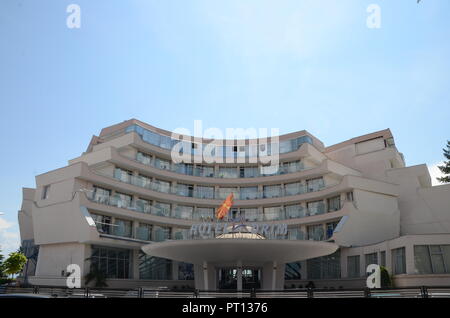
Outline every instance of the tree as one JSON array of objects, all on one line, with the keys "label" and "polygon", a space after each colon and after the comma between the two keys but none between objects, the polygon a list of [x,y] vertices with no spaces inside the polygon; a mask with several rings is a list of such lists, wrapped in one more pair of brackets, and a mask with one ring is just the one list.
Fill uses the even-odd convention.
[{"label": "tree", "polygon": [[3,268],[4,272],[8,275],[12,275],[20,273],[20,272],[26,263],[27,259],[25,255],[21,253],[15,252],[11,252],[8,257],[3,263]]},{"label": "tree", "polygon": [[437,178],[438,181],[442,183],[449,183],[450,181],[450,141],[447,141],[447,149],[443,149],[444,156],[448,159],[448,161],[444,161],[444,164],[441,166],[437,166],[444,175],[443,177]]},{"label": "tree", "polygon": [[1,255],[1,249],[0,251],[0,277],[1,279],[4,275],[3,270],[3,261],[4,257],[2,253]]},{"label": "tree", "polygon": [[381,283],[381,288],[386,288],[393,287],[393,283],[389,273],[387,269],[385,267],[381,266],[380,265]]},{"label": "tree", "polygon": [[98,266],[93,262],[92,258],[87,258],[86,261],[91,261],[90,264],[90,271],[89,273],[85,275],[85,284],[87,285],[92,281],[94,281],[94,286],[99,288],[106,287],[108,286],[106,282],[106,276],[104,272],[100,270]]}]

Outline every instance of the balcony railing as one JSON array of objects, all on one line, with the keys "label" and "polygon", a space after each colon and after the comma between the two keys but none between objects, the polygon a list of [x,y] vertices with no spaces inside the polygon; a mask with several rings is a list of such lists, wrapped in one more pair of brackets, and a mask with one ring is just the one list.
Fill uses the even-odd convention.
[{"label": "balcony railing", "polygon": [[[183,206],[179,206],[170,208],[159,205],[160,204],[151,205],[149,201],[138,199],[132,201],[123,199],[118,195],[110,195],[112,196],[94,194],[94,191],[87,191],[86,197],[93,202],[125,209],[142,213],[171,218],[201,221],[211,221],[215,220],[214,209],[211,208],[212,213],[207,213],[203,210],[199,211],[192,209],[187,209]],[[306,208],[301,205],[295,206],[286,206],[277,210],[279,211],[268,210],[261,213],[254,209],[247,209],[247,214],[244,207],[238,216],[233,216],[229,213],[225,220],[230,220],[241,217],[245,222],[256,222],[297,219],[326,213],[326,209],[325,204],[321,204],[312,208]],[[328,212],[335,212],[334,210]],[[341,203],[341,209],[343,204]]]},{"label": "balcony railing", "polygon": [[[114,179],[130,184],[158,192],[177,195],[186,197],[190,197],[204,199],[215,199],[222,200],[226,198],[230,192],[223,188],[206,190],[202,188],[200,189],[194,189],[192,184],[190,188],[183,185],[170,185],[169,183],[153,182],[148,178],[140,176],[129,175],[125,175],[122,173],[114,173]],[[310,192],[316,192],[337,185],[333,184],[326,185],[323,182],[319,184],[311,185],[300,184],[297,186],[284,187],[263,189],[263,191],[250,191],[237,194],[237,188],[233,191],[238,198],[242,200],[249,200],[269,198],[285,197],[302,194]],[[104,174],[99,175],[110,177]]]},{"label": "balcony railing", "polygon": [[216,170],[212,167],[200,167],[191,165],[175,164],[167,161],[149,157],[138,153],[136,157],[135,161],[161,170],[165,170],[186,175],[213,178],[247,178],[264,177],[277,175],[281,175],[299,172],[313,168],[305,168],[302,162],[287,164],[289,165],[280,165],[278,171],[272,174],[265,174],[261,173],[260,167],[246,168],[243,170],[236,169],[232,171],[228,170]]}]

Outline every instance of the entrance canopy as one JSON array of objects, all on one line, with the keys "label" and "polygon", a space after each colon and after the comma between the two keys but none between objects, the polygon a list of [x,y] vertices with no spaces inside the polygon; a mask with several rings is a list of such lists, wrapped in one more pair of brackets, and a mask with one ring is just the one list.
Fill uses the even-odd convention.
[{"label": "entrance canopy", "polygon": [[230,238],[225,238],[221,239],[185,240],[167,241],[145,245],[141,249],[148,255],[184,262],[196,264],[222,262],[230,262],[240,260],[244,262],[259,262],[263,263],[268,262],[289,263],[331,254],[339,248],[337,244],[325,242],[301,240],[276,240],[254,239]]}]

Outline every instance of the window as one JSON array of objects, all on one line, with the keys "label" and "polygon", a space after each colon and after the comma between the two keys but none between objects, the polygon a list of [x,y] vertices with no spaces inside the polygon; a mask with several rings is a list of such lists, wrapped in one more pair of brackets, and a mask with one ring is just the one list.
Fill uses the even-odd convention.
[{"label": "window", "polygon": [[381,251],[380,254],[380,265],[384,267],[386,267],[386,251]]},{"label": "window", "polygon": [[327,200],[328,212],[332,212],[340,210],[341,206],[340,201],[340,196],[334,196],[336,197],[328,198]]},{"label": "window", "polygon": [[168,227],[153,226],[153,240],[157,242],[165,241],[166,240],[170,239],[170,228]]},{"label": "window", "polygon": [[116,168],[114,172],[114,178],[120,181],[127,183],[131,183],[131,181],[133,174],[131,171],[125,170],[120,168]]},{"label": "window", "polygon": [[50,185],[46,185],[43,187],[41,199],[43,200],[47,199],[49,195]]},{"label": "window", "polygon": [[181,262],[179,262],[178,265],[178,280],[194,280],[194,268],[193,264]]},{"label": "window", "polygon": [[106,234],[111,234],[112,232],[112,224],[111,226],[112,221],[111,217],[107,216],[100,215],[91,213],[91,215],[96,225],[98,232]]},{"label": "window", "polygon": [[353,192],[347,192],[346,195],[346,200],[352,202],[354,200],[353,196]]},{"label": "window", "polygon": [[392,260],[393,274],[405,274],[406,272],[406,267],[405,248],[403,247],[401,248],[393,249],[392,252]]},{"label": "window", "polygon": [[132,222],[130,221],[125,220],[116,218],[114,222],[114,226],[113,231],[114,235],[124,237],[132,237]]},{"label": "window", "polygon": [[123,249],[109,248],[96,246],[92,246],[91,263],[91,268],[95,268],[106,275],[107,278],[122,279],[126,279],[130,278],[130,250]]},{"label": "window", "polygon": [[192,197],[193,195],[193,185],[185,184],[177,184],[177,194],[183,196]]},{"label": "window", "polygon": [[308,236],[308,240],[311,240],[320,241],[324,240],[324,230],[322,224],[317,224],[319,225],[313,225],[307,226]]},{"label": "window", "polygon": [[151,201],[144,199],[140,198],[135,201],[135,206],[137,211],[145,213],[151,213]]},{"label": "window", "polygon": [[250,222],[261,221],[263,220],[263,214],[258,212],[258,209],[256,208],[242,208],[240,209],[241,215],[242,215],[246,218],[244,219]]},{"label": "window", "polygon": [[264,208],[264,220],[270,221],[273,220],[279,220],[283,218],[282,213],[282,208],[280,207],[268,207]]},{"label": "window", "polygon": [[305,211],[303,207],[299,204],[295,204],[297,205],[293,205],[285,206],[286,219],[287,218],[291,219],[294,218],[300,218],[305,216]]},{"label": "window", "polygon": [[253,199],[257,199],[258,197],[258,187],[256,186],[254,187],[241,187],[240,190],[240,199],[245,200]]},{"label": "window", "polygon": [[159,169],[166,170],[171,170],[171,168],[170,161],[165,160],[160,158],[155,158],[155,167]]},{"label": "window", "polygon": [[330,222],[332,223],[327,223],[326,226],[326,239],[329,239],[333,236],[334,230],[339,222]]},{"label": "window", "polygon": [[414,256],[416,272],[420,274],[437,274],[450,273],[450,245],[418,245],[414,247]]},{"label": "window", "polygon": [[321,200],[317,201],[309,202],[307,203],[308,215],[314,215],[323,214],[325,211],[324,206],[324,202]]},{"label": "window", "polygon": [[172,215],[176,218],[185,219],[192,219],[193,211],[193,207],[189,206],[186,206],[180,205],[176,207],[174,211],[174,215]]},{"label": "window", "polygon": [[366,269],[368,265],[373,264],[379,264],[378,261],[378,256],[376,252],[374,253],[366,254],[365,257],[365,267]]},{"label": "window", "polygon": [[281,186],[279,185],[268,185],[263,187],[264,193],[264,198],[268,198],[279,197],[281,196]]},{"label": "window", "polygon": [[214,218],[214,208],[207,208],[197,207],[194,214],[194,219],[197,220],[213,220]]},{"label": "window", "polygon": [[287,238],[290,240],[303,240],[305,239],[305,235],[303,231],[301,229],[297,228],[290,228],[292,229],[288,229]]},{"label": "window", "polygon": [[213,199],[214,197],[214,187],[202,186],[197,186],[196,193],[197,191],[197,193],[196,197],[206,199]]},{"label": "window", "polygon": [[320,189],[324,188],[324,182],[323,177],[319,177],[319,178],[308,179],[306,182],[308,192],[312,192],[322,190]]},{"label": "window", "polygon": [[154,184],[154,188],[153,190],[160,192],[166,193],[170,193],[171,183],[169,182],[156,179],[155,180]]},{"label": "window", "polygon": [[219,167],[219,177],[222,178],[237,178],[238,176],[238,171],[236,167]]},{"label": "window", "polygon": [[139,256],[139,279],[160,280],[172,280],[172,261],[167,259],[159,258],[150,256],[140,251]]},{"label": "window", "polygon": [[223,188],[219,188],[218,193],[219,199],[225,199],[229,194],[234,193],[238,193],[237,188],[229,188],[225,187]]},{"label": "window", "polygon": [[153,158],[149,155],[145,154],[141,152],[138,152],[137,155],[136,160],[142,163],[147,165],[151,165],[152,159]]},{"label": "window", "polygon": [[95,186],[93,188],[93,197],[94,201],[104,204],[108,204],[109,203],[109,199],[111,192],[110,190]]},{"label": "window", "polygon": [[332,254],[325,256],[317,258],[307,260],[307,273],[308,279],[336,279],[340,278],[340,271],[341,273],[340,264],[340,254],[339,250]]},{"label": "window", "polygon": [[147,241],[151,241],[152,235],[152,226],[148,224],[143,223],[139,223],[136,234],[136,238],[142,240]]},{"label": "window", "polygon": [[172,234],[172,239],[177,240],[184,240],[188,239],[189,230],[188,229],[174,228],[173,227]]},{"label": "window", "polygon": [[356,256],[348,256],[347,261],[347,269],[348,277],[351,278],[355,278],[360,277],[360,256],[358,255],[354,255]]},{"label": "window", "polygon": [[127,208],[131,207],[132,203],[132,196],[130,195],[117,192],[116,192],[111,199],[111,204],[120,208]]},{"label": "window", "polygon": [[287,263],[285,266],[285,280],[300,280],[302,279],[301,272],[301,264],[300,262],[296,262],[294,263]]},{"label": "window", "polygon": [[155,201],[154,204],[155,209],[153,209],[153,214],[159,215],[160,216],[164,216],[168,217],[170,214],[170,204],[158,202]]},{"label": "window", "polygon": [[285,194],[288,195],[295,195],[300,194],[304,192],[302,184],[299,182],[295,182],[297,183],[293,183],[285,184]]}]

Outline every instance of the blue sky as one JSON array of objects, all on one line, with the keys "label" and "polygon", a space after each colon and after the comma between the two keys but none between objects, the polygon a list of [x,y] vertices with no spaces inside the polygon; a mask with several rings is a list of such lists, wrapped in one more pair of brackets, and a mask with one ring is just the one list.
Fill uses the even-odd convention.
[{"label": "blue sky", "polygon": [[[39,0],[1,0],[0,5],[0,144],[1,148],[0,211],[5,213],[0,219],[0,245],[5,253],[18,248],[17,211],[22,203],[21,187],[35,187],[35,175],[63,166],[85,150],[92,135],[98,134],[101,128],[133,117],[170,131],[182,126],[193,130],[193,120],[202,119],[204,127],[279,128],[281,133],[306,129],[329,145],[360,135],[387,128],[392,130],[399,150],[405,154],[407,165],[426,163],[432,166],[443,159],[441,150],[450,136],[449,122],[450,114],[450,1],[446,0],[388,0],[282,0],[278,1],[256,0],[166,0]],[[381,7],[381,29],[370,29],[366,26],[367,8],[373,2]],[[81,7],[81,29],[68,29],[66,8],[73,2]]]}]

